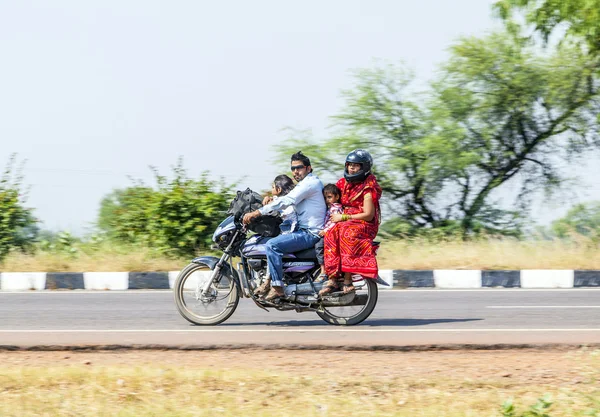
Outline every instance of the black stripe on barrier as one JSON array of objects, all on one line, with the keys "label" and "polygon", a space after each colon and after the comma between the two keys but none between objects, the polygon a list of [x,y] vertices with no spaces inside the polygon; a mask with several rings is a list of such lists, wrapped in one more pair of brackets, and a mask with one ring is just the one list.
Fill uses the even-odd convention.
[{"label": "black stripe on barrier", "polygon": [[83,273],[69,272],[50,272],[46,274],[46,280],[45,289],[84,289],[84,282]]},{"label": "black stripe on barrier", "polygon": [[594,270],[574,270],[574,287],[600,287],[600,271]]},{"label": "black stripe on barrier", "polygon": [[167,272],[130,272],[128,280],[129,284],[129,289],[169,289],[169,281]]},{"label": "black stripe on barrier", "polygon": [[416,287],[435,287],[433,272],[432,270],[393,270],[393,287],[403,288]]},{"label": "black stripe on barrier", "polygon": [[482,273],[482,287],[494,287],[517,288],[521,288],[520,275],[520,270],[483,270]]}]

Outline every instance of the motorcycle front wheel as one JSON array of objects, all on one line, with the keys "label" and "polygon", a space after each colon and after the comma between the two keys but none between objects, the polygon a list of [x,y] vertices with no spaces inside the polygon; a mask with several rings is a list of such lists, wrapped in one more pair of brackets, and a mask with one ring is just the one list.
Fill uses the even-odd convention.
[{"label": "motorcycle front wheel", "polygon": [[196,325],[217,325],[228,319],[235,311],[239,302],[238,286],[232,277],[222,271],[210,288],[209,293],[200,295],[200,290],[213,271],[205,264],[192,263],[185,267],[176,278],[173,288],[176,307],[181,315],[190,322]]},{"label": "motorcycle front wheel", "polygon": [[318,316],[328,323],[334,325],[338,325],[349,326],[359,324],[368,318],[373,311],[377,303],[378,295],[378,288],[375,280],[367,278],[354,283],[356,290],[355,299],[365,300],[359,304],[354,303],[349,305],[337,306],[323,307],[323,311],[317,311]]}]

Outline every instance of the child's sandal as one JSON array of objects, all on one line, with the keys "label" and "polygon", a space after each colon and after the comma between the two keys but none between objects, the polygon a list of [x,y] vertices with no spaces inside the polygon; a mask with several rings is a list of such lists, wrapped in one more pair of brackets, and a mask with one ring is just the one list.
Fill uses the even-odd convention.
[{"label": "child's sandal", "polygon": [[320,283],[325,281],[328,280],[328,275],[326,274],[320,274],[316,280],[314,282],[316,283]]}]

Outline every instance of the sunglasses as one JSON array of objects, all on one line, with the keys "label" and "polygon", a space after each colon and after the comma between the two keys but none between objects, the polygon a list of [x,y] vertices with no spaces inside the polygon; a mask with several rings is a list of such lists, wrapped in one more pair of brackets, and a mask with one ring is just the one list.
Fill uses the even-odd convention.
[{"label": "sunglasses", "polygon": [[303,165],[297,165],[295,166],[291,166],[291,170],[292,172],[296,170],[300,170],[305,168],[305,166]]}]

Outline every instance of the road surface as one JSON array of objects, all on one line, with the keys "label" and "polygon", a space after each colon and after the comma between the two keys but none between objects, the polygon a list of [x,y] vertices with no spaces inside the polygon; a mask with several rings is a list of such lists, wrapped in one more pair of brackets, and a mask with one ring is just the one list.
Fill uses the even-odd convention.
[{"label": "road surface", "polygon": [[227,322],[215,327],[199,327],[191,325],[180,316],[174,307],[172,291],[41,291],[0,293],[0,345],[24,347],[40,346],[109,345],[154,345],[176,347],[212,347],[228,345],[255,345],[272,347],[299,346],[338,346],[356,348],[388,347],[393,348],[418,345],[461,344],[493,345],[500,344],[600,344],[600,289],[538,290],[512,289],[451,290],[425,289],[381,291],[379,302],[372,316],[362,324],[354,327],[338,327],[327,325],[314,313],[262,311],[250,300],[242,298],[236,312]]}]

